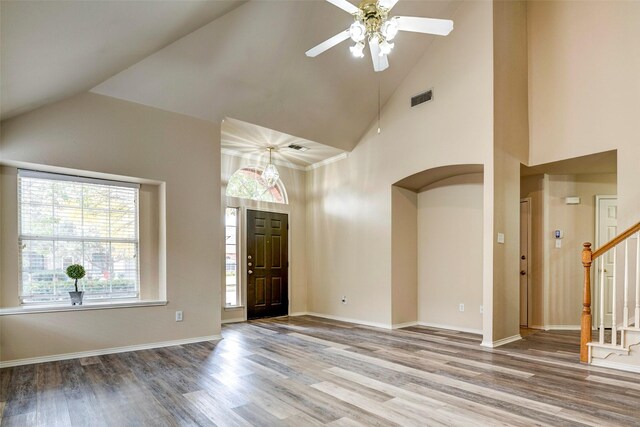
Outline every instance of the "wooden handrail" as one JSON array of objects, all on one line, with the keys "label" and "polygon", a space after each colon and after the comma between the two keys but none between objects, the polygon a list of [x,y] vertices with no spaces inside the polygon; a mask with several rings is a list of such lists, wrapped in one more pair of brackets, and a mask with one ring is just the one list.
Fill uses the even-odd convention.
[{"label": "wooden handrail", "polygon": [[591,251],[591,243],[587,242],[583,244],[582,256],[581,256],[584,269],[583,309],[581,316],[581,324],[580,357],[581,362],[588,362],[588,344],[592,338],[591,290],[591,266],[593,261],[636,233],[640,231],[640,221],[595,251]]},{"label": "wooden handrail", "polygon": [[608,251],[640,230],[640,222],[639,222],[628,229],[592,253],[591,260],[594,260]]}]

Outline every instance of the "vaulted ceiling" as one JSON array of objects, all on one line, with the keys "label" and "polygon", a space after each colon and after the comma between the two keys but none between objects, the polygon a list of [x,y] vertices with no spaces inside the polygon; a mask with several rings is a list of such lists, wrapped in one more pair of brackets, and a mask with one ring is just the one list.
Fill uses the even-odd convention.
[{"label": "vaulted ceiling", "polygon": [[[86,90],[215,122],[230,117],[342,149],[351,150],[377,115],[379,86],[381,104],[385,102],[423,54],[435,36],[403,32],[396,37],[396,47],[390,56],[391,68],[381,73],[373,73],[370,57],[355,59],[350,55],[347,41],[315,58],[307,58],[303,53],[318,43],[343,30],[352,22],[352,16],[324,1],[260,1],[238,2],[226,1],[192,2],[177,1],[77,2],[53,1],[31,2],[2,0],[2,49],[1,99],[2,117],[6,118]],[[400,0],[392,14],[452,19],[459,1],[418,1]]]}]

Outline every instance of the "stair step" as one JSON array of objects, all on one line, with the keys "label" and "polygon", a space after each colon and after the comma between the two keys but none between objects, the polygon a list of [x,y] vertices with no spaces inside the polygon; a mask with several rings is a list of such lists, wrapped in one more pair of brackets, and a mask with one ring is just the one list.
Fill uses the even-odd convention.
[{"label": "stair step", "polygon": [[629,349],[622,346],[623,345],[602,344],[595,342],[586,343],[589,347],[590,360],[595,359],[604,359],[612,354],[621,355],[629,355]]}]

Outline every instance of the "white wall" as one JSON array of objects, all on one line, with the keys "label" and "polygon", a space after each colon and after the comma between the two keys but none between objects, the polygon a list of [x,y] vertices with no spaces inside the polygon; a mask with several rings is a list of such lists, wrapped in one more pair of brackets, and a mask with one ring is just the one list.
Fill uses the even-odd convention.
[{"label": "white wall", "polygon": [[[0,137],[0,161],[25,162],[166,182],[166,197],[159,202],[166,205],[166,216],[159,219],[166,224],[166,241],[159,242],[161,247],[166,246],[166,296],[169,302],[167,306],[0,316],[0,361],[215,335],[220,333],[220,287],[222,248],[222,224],[220,200],[220,126],[208,122],[94,94],[82,94],[3,122]],[[175,312],[184,309],[184,322],[175,323]],[[3,234],[3,240],[17,238]]]},{"label": "white wall", "polygon": [[[464,2],[455,15],[455,29],[449,36],[436,39],[382,111],[381,134],[376,134],[377,125],[373,124],[347,159],[311,171],[307,179],[307,222],[309,231],[308,260],[309,311],[388,326],[392,324],[391,217],[392,184],[417,172],[451,164],[482,164],[491,171],[493,159],[493,123],[492,4],[488,2]],[[414,108],[409,108],[409,97],[429,87],[434,87],[434,101]],[[493,218],[492,177],[490,173],[484,185],[492,190],[484,193],[484,217]],[[492,254],[484,250],[484,286],[492,290]],[[484,247],[492,247],[492,232],[489,226],[489,234],[483,236]],[[459,268],[458,263],[443,257],[443,261],[453,268]],[[348,302],[345,306],[339,301],[342,294],[347,296]]]},{"label": "white wall", "polygon": [[[255,201],[226,196],[226,184],[233,173],[241,168],[251,166],[265,166],[245,158],[223,154],[221,158],[222,190],[222,206],[241,207],[243,214],[241,221],[242,230],[240,241],[240,274],[243,303],[246,299],[246,234],[244,233],[246,225],[246,209],[252,209],[265,211],[287,213],[289,222],[289,298],[290,302],[289,313],[299,313],[307,311],[307,279],[306,256],[307,229],[306,222],[306,171],[277,165],[279,174],[288,196],[288,205]],[[236,321],[240,319],[246,319],[246,308],[223,308],[222,321]],[[223,281],[221,302],[224,306],[224,297],[225,287]]]},{"label": "white wall", "polygon": [[[456,329],[482,332],[483,321],[479,306],[483,305],[483,174],[469,174],[451,178],[437,182],[423,189],[418,195],[418,322]],[[459,304],[465,304],[465,312],[459,312]]]}]

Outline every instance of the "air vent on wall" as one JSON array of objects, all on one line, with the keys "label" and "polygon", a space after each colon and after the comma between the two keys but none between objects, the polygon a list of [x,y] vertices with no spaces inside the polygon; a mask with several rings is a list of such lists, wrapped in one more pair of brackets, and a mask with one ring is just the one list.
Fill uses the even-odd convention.
[{"label": "air vent on wall", "polygon": [[417,106],[418,105],[432,100],[433,98],[433,89],[431,89],[411,97],[411,107]]},{"label": "air vent on wall", "polygon": [[289,147],[288,148],[298,151],[304,151],[302,152],[309,150],[309,148],[307,147],[302,146],[295,144],[291,144],[287,146]]}]

